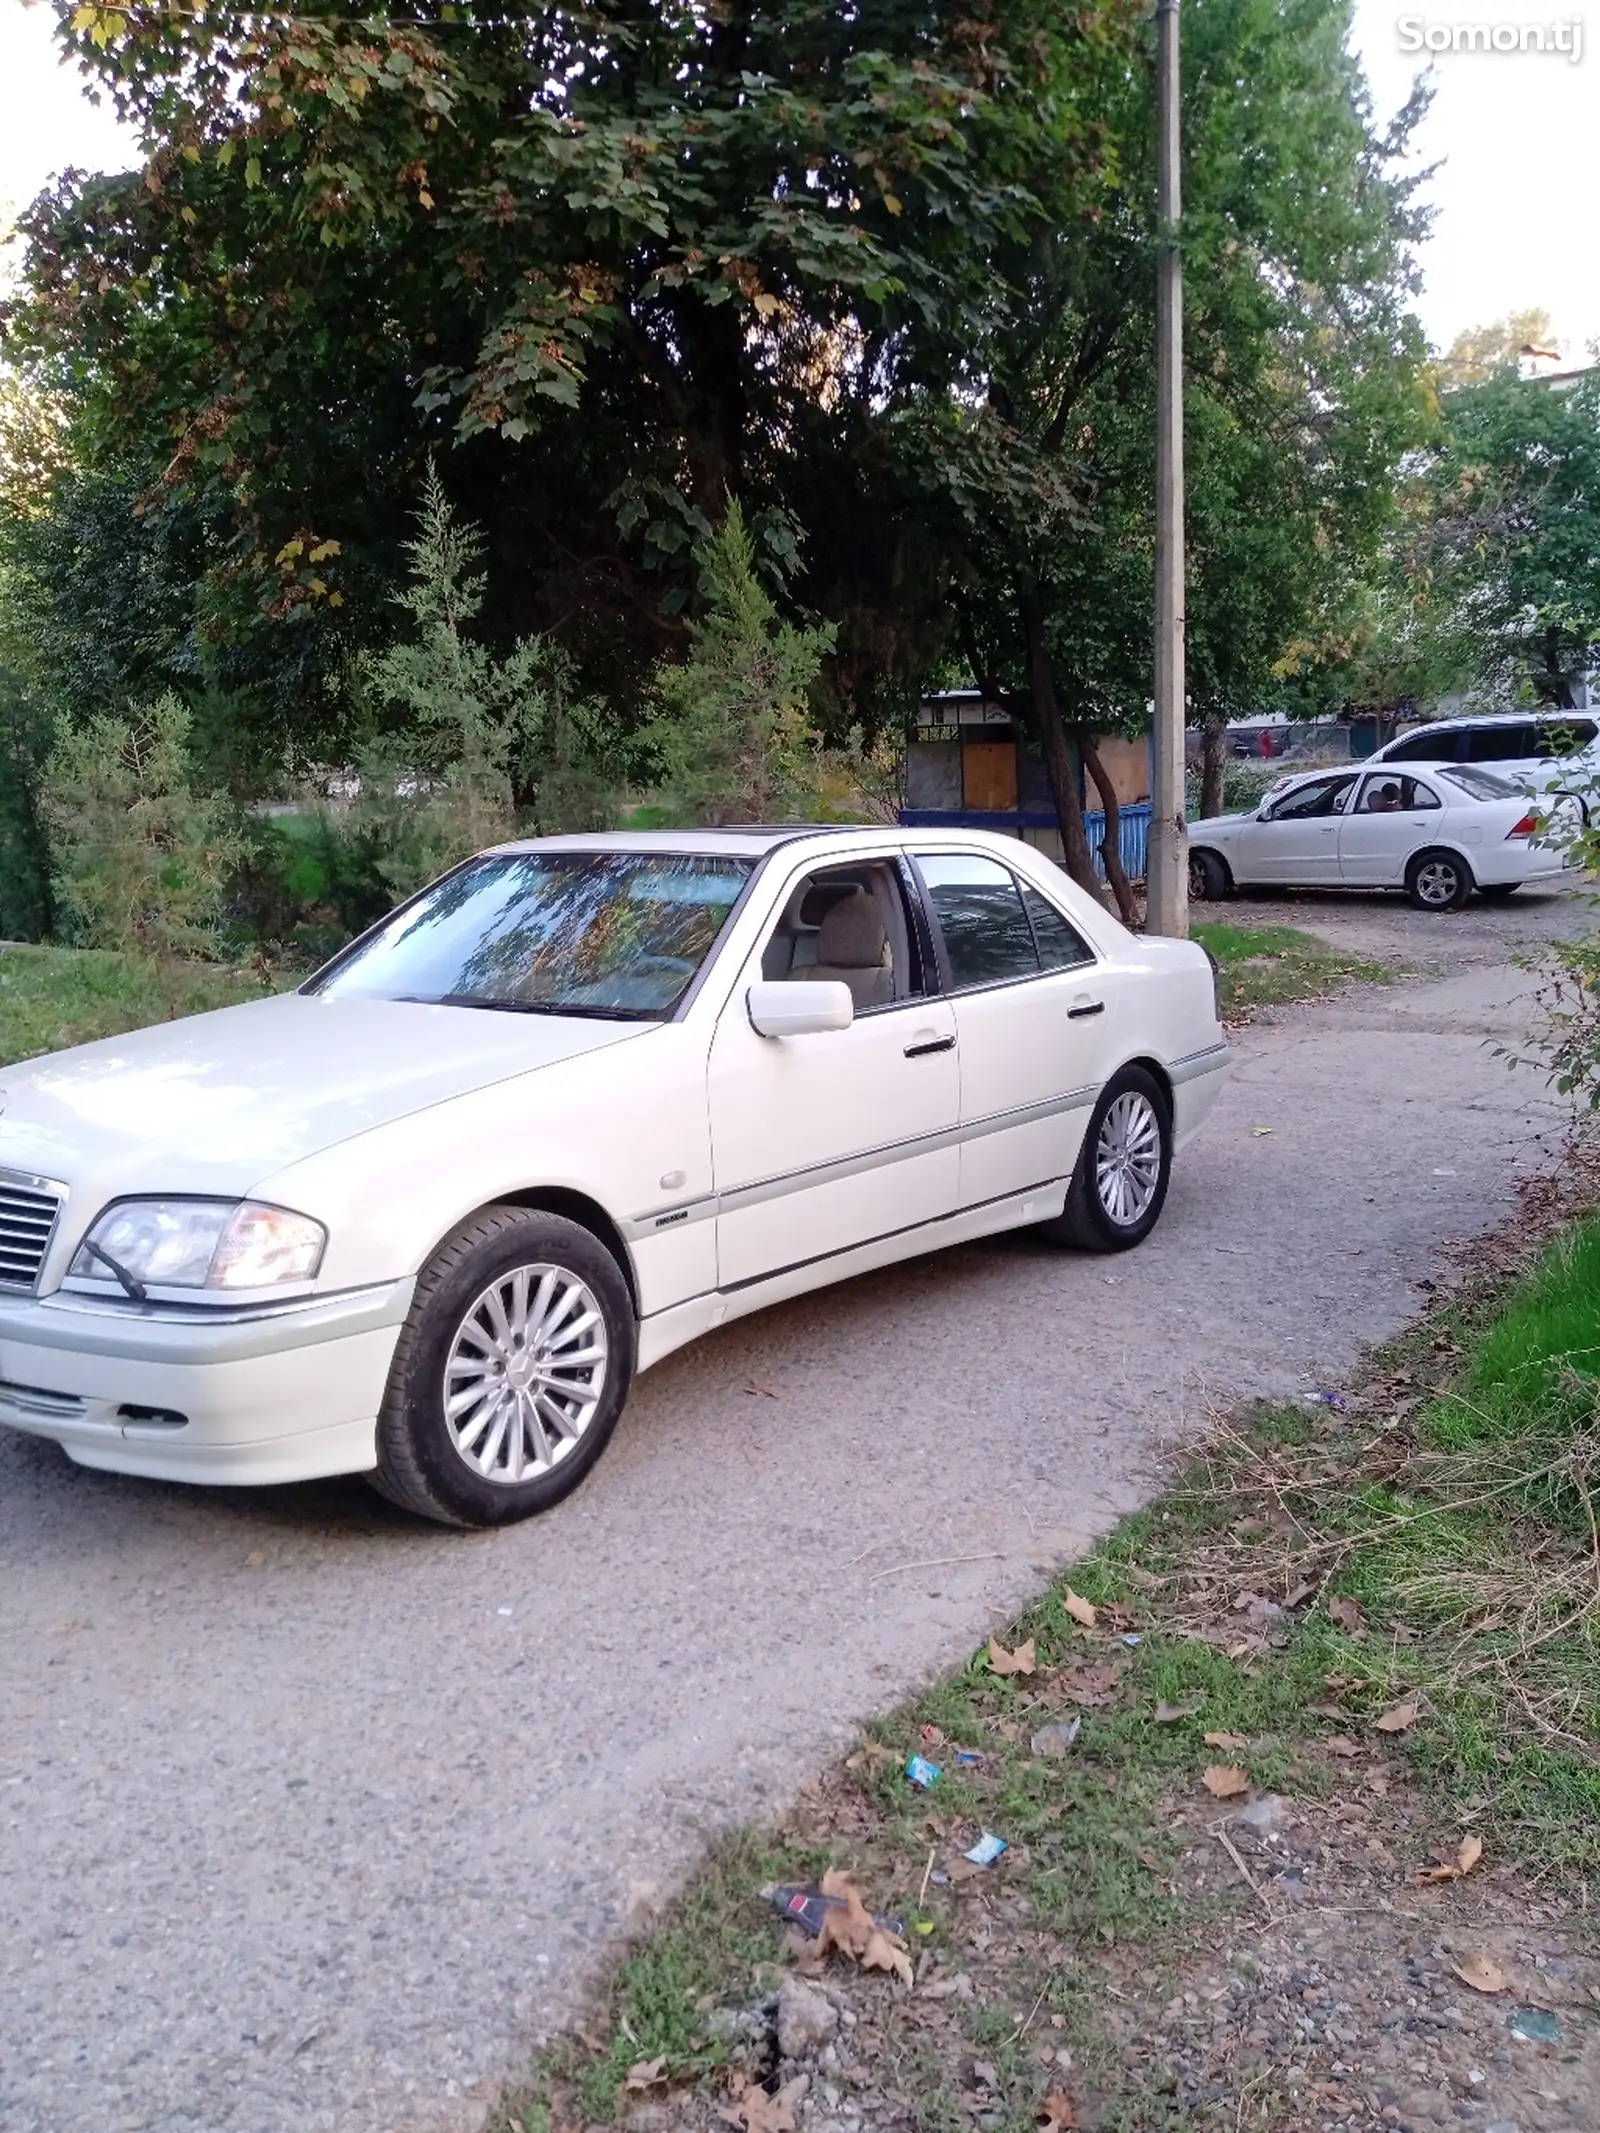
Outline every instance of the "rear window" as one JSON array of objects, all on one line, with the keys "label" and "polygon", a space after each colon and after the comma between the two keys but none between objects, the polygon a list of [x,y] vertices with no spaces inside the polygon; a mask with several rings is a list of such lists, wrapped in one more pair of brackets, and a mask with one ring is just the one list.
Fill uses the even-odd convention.
[{"label": "rear window", "polygon": [[1517,788],[1507,781],[1480,767],[1462,765],[1439,771],[1440,778],[1459,788],[1475,800],[1486,801],[1517,796]]},{"label": "rear window", "polygon": [[1542,722],[1538,729],[1537,752],[1542,759],[1560,759],[1588,748],[1596,740],[1597,730],[1594,721],[1574,717]]}]

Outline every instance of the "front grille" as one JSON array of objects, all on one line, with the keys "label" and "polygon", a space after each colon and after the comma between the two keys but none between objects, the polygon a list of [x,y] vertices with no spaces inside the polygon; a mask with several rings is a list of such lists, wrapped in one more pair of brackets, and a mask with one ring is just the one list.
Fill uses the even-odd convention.
[{"label": "front grille", "polygon": [[62,1189],[47,1181],[0,1169],[0,1289],[33,1289],[54,1233],[64,1195]]}]

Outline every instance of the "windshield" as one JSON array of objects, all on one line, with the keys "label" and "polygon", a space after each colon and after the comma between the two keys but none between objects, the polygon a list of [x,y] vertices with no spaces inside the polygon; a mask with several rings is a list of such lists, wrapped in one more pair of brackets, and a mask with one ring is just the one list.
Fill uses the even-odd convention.
[{"label": "windshield", "polygon": [[1488,801],[1518,796],[1518,789],[1509,782],[1480,768],[1464,766],[1454,766],[1438,770],[1436,774],[1467,793],[1475,799]]},{"label": "windshield", "polygon": [[484,856],[434,885],[339,960],[310,989],[329,996],[355,995],[509,1011],[655,1020],[671,1013],[711,950],[753,867],[748,859],[667,854],[544,852]]}]

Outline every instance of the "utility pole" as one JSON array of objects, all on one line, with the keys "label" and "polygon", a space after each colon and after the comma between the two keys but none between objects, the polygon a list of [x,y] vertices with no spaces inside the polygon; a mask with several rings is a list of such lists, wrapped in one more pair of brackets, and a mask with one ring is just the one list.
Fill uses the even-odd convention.
[{"label": "utility pole", "polygon": [[1185,677],[1182,286],[1178,231],[1181,209],[1179,0],[1156,0],[1158,121],[1157,221],[1157,411],[1155,564],[1156,582],[1153,798],[1147,870],[1147,931],[1180,938],[1188,933],[1188,850],[1185,791],[1186,682]]}]

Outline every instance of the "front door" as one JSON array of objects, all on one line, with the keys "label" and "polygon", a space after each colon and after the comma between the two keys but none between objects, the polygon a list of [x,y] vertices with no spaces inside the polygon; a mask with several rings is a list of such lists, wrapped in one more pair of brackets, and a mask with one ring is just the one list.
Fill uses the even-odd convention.
[{"label": "front door", "polygon": [[[718,1284],[735,1289],[947,1216],[957,1204],[959,1095],[955,1016],[924,956],[895,861],[886,858],[815,870],[797,879],[759,952],[752,956],[720,1017],[709,1058],[709,1096],[718,1216]],[[856,1015],[849,1029],[778,1039],[762,1037],[750,1026],[747,989],[756,981],[834,980],[850,986]]]},{"label": "front door", "polygon": [[1266,818],[1247,822],[1237,839],[1234,872],[1239,883],[1335,884],[1341,879],[1338,842],[1340,813],[1356,780],[1352,771],[1306,781],[1279,798]]},{"label": "front door", "polygon": [[1338,840],[1342,880],[1348,885],[1392,886],[1403,882],[1409,857],[1436,836],[1443,812],[1439,794],[1425,780],[1395,771],[1379,770],[1364,776],[1353,807],[1340,820]]},{"label": "front door", "polygon": [[978,1207],[1070,1177],[1093,1103],[1110,1074],[1117,1043],[1117,1005],[1092,949],[1064,915],[1036,889],[988,855],[921,853],[916,857],[941,937],[947,982],[954,998],[960,1061],[961,1145],[960,1200],[964,1208]]}]

